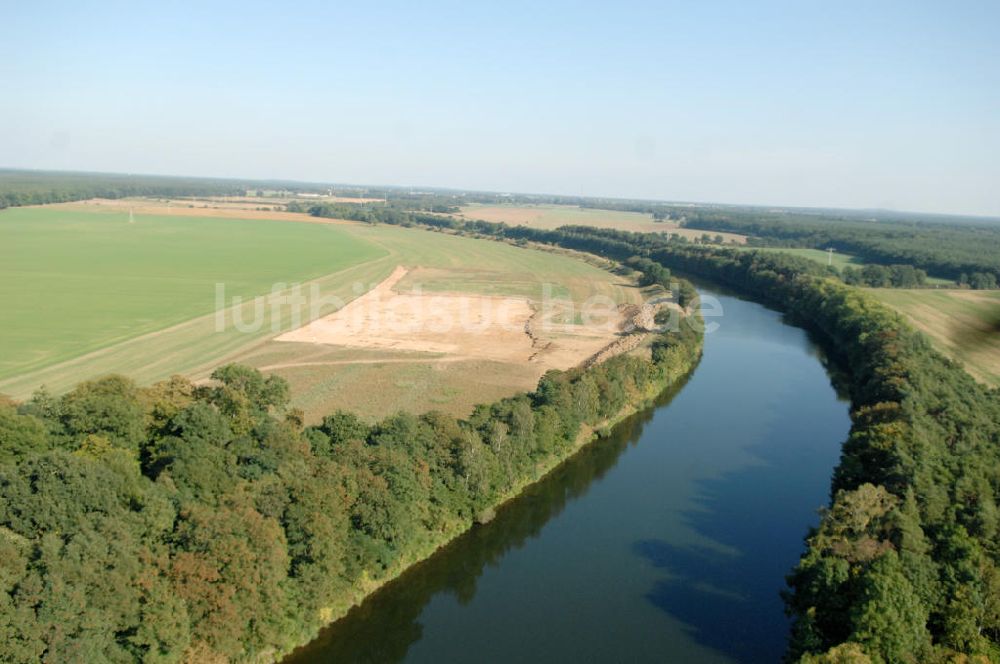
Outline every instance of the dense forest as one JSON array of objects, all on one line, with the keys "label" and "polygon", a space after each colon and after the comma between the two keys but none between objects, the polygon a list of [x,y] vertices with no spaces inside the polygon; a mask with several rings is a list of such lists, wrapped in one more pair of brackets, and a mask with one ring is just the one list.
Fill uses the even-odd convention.
[{"label": "dense forest", "polygon": [[769,246],[805,247],[820,249],[833,248],[838,251],[856,255],[868,262],[911,265],[935,276],[950,278],[980,288],[995,287],[1000,275],[1000,224],[893,221],[876,221],[813,215],[757,211],[743,212],[699,210],[688,212],[684,223],[688,228],[739,233],[751,236],[751,242]]},{"label": "dense forest", "polygon": [[302,643],[372,589],[476,522],[490,520],[495,507],[569,455],[594,430],[602,431],[623,412],[646,402],[689,371],[700,355],[701,337],[695,326],[681,325],[679,331],[656,337],[647,358],[622,354],[592,368],[547,372],[534,391],[478,407],[466,421],[434,411],[419,416],[403,412],[372,425],[347,412],[334,412],[316,426],[303,426],[301,413],[288,406],[288,387],[283,381],[234,364],[216,370],[212,384],[197,387],[180,377],[142,389],[119,375],[85,383],[57,398],[41,390],[25,403],[0,402],[0,658],[6,662],[207,662],[268,660]]}]

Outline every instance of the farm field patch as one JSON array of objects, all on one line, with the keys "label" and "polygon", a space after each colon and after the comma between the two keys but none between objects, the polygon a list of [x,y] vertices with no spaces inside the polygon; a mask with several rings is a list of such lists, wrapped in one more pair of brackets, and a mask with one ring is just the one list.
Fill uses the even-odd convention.
[{"label": "farm field patch", "polygon": [[386,250],[330,225],[290,224],[259,220],[228,221],[203,218],[174,218],[139,214],[131,224],[127,212],[81,212],[52,207],[10,209],[0,213],[0,297],[5,304],[0,312],[0,338],[5,352],[0,360],[0,380],[36,370],[188,321],[215,310],[217,284],[225,284],[225,295],[247,297],[270,291],[275,284],[307,281],[384,256]]},{"label": "farm field patch", "polygon": [[[460,216],[467,219],[476,219],[544,229],[553,229],[566,225],[581,225],[636,232],[651,233],[667,232],[693,239],[702,237],[705,231],[684,228],[671,221],[655,222],[651,215],[635,212],[605,210],[566,205],[470,205],[462,208]],[[729,233],[718,233],[723,236],[726,242],[745,243],[745,236]],[[710,236],[714,237],[717,233],[712,232]]]},{"label": "farm field patch", "polygon": [[[642,301],[642,293],[629,281],[571,256],[418,229],[323,220],[318,223],[156,215],[146,214],[137,202],[134,224],[128,223],[128,207],[59,206],[13,209],[0,213],[6,297],[18,306],[5,310],[3,341],[6,352],[0,392],[23,400],[43,384],[56,394],[99,374],[122,373],[145,385],[179,372],[201,381],[223,362],[243,362],[286,377],[292,386],[293,403],[316,419],[336,408],[358,406],[361,413],[373,417],[411,406],[416,410],[438,408],[465,415],[472,405],[533,387],[546,368],[573,366],[615,336],[586,329],[572,305],[597,297],[615,306]],[[274,338],[330,315],[388,277],[401,265],[405,271],[391,287],[398,298],[440,297],[472,308],[494,301],[516,301],[517,317],[530,318],[543,300],[558,302],[545,342],[548,361],[527,362],[538,350],[522,328],[503,335],[491,330],[460,336],[445,334],[444,346],[425,335],[415,349],[307,342],[277,342]],[[226,283],[224,308],[215,310],[215,284]],[[305,307],[271,305],[302,296]]]},{"label": "farm field patch", "polygon": [[[374,310],[383,320],[377,334],[351,322],[350,311],[344,312],[347,324],[337,324],[337,315],[267,340],[235,356],[235,360],[284,377],[291,384],[296,405],[303,409],[309,422],[336,408],[350,407],[373,419],[403,408],[416,412],[437,409],[465,416],[471,407],[517,391],[533,389],[542,373],[551,368],[569,368],[585,359],[616,338],[619,305],[641,303],[644,294],[629,281],[577,259],[553,253],[515,247],[508,244],[398,227],[357,225],[351,231],[386,248],[400,269],[387,287],[377,289],[382,306]],[[589,324],[579,312],[587,301],[610,306],[612,313]],[[475,314],[485,309],[495,311],[507,309],[508,325],[484,325]],[[529,336],[522,324],[535,320]],[[385,317],[396,317],[396,325],[386,325]],[[461,319],[472,313],[468,330]]]},{"label": "farm field patch", "polygon": [[939,350],[962,363],[968,372],[981,381],[994,385],[1000,384],[1000,291],[980,291],[949,289],[871,289],[872,294],[907,317],[913,325],[928,335]]},{"label": "farm field patch", "polygon": [[279,220],[318,223],[346,223],[330,219],[321,220],[304,213],[283,211],[285,202],[273,205],[266,201],[258,201],[256,205],[239,202],[224,202],[211,199],[175,199],[123,198],[121,199],[92,199],[41,206],[35,209],[57,209],[84,212],[119,213],[128,215],[130,210],[136,215],[150,215],[162,217],[190,217],[224,219],[236,219]]}]

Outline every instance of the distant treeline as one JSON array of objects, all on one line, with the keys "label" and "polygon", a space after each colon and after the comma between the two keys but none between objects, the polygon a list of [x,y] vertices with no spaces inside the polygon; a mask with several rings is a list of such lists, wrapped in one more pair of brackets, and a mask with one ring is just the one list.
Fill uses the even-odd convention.
[{"label": "distant treeline", "polygon": [[341,219],[371,223],[383,223],[397,225],[442,225],[440,220],[449,218],[437,215],[444,213],[457,213],[459,208],[445,201],[433,199],[400,200],[393,197],[387,204],[382,202],[365,204],[347,203],[322,203],[310,205],[302,202],[292,202],[286,205],[286,211],[308,213],[312,216]]},{"label": "distant treeline", "polygon": [[245,193],[247,184],[235,181],[194,178],[101,174],[0,170],[0,208],[84,200],[91,198],[120,198],[134,196],[173,197],[184,196],[241,195]]},{"label": "distant treeline", "polygon": [[168,662],[269,661],[303,643],[373,588],[477,522],[490,519],[493,508],[571,453],[583,437],[628,409],[645,403],[692,368],[700,355],[701,337],[694,327],[682,324],[679,331],[655,338],[649,356],[619,355],[591,368],[547,372],[534,391],[477,407],[466,421],[442,413],[398,414],[372,425],[347,412],[334,412],[317,426],[303,427],[301,413],[289,407],[287,383],[243,366],[229,365],[215,371],[211,385],[197,386],[179,377],[142,389],[119,375],[88,382],[57,398],[41,390],[23,405],[0,399],[0,660],[7,662]]},{"label": "distant treeline", "polygon": [[833,248],[839,251],[856,255],[868,262],[911,265],[936,276],[951,278],[978,288],[993,288],[1000,277],[1000,224],[908,222],[902,221],[866,221],[855,218],[841,218],[759,211],[735,212],[724,210],[697,210],[686,214],[685,226],[694,229],[740,233],[751,237],[750,242],[768,246],[804,247],[820,249]]},{"label": "distant treeline", "polygon": [[[395,206],[359,206],[351,204],[325,203],[309,207],[296,205],[294,211],[307,211],[314,216],[407,226],[423,226],[504,237],[516,240],[560,244],[575,249],[610,257],[625,262],[633,256],[631,244],[605,237],[600,241],[595,240],[601,234],[590,227],[565,227],[558,230],[546,230],[475,220],[464,220],[445,215],[414,212]],[[833,267],[824,267],[814,263],[814,272],[818,274],[837,275],[849,284],[875,287],[918,288],[926,285],[927,272],[909,265],[869,265],[862,268],[847,267],[841,272]],[[673,245],[683,245],[691,242],[687,237],[674,234],[665,233],[655,235],[662,242],[669,242]],[[647,278],[648,283],[663,283],[670,278],[668,272],[666,278],[655,274]],[[701,239],[700,244],[724,244],[719,238],[714,239],[707,235]]]},{"label": "distant treeline", "polygon": [[350,198],[383,197],[390,194],[410,209],[430,209],[452,212],[457,211],[456,207],[439,210],[443,201],[451,201],[455,197],[415,196],[400,190],[371,189],[360,187],[299,182],[118,174],[0,169],[0,208],[67,202],[92,198],[157,197],[167,198],[178,197],[241,196],[250,191],[273,191],[285,196],[293,196],[299,193],[332,193],[338,196]]}]

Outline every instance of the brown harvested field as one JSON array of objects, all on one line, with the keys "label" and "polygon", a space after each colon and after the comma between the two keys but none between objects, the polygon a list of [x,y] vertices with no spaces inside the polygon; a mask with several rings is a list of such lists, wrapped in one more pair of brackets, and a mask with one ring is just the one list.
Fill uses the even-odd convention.
[{"label": "brown harvested field", "polygon": [[[349,402],[362,412],[384,416],[404,403],[427,409],[436,408],[466,413],[472,405],[531,388],[547,370],[572,368],[618,339],[626,321],[625,308],[609,298],[594,298],[585,311],[581,306],[571,311],[567,299],[543,298],[543,303],[517,296],[424,290],[420,284],[448,283],[448,277],[461,280],[464,273],[448,275],[446,270],[407,269],[399,265],[385,280],[338,311],[280,335],[245,359],[262,370],[283,375],[300,389],[337,393],[336,403]],[[330,408],[328,399],[301,399],[297,402],[310,420],[320,417]],[[351,390],[363,381],[365,390]]]},{"label": "brown harvested field", "polygon": [[872,289],[872,293],[882,301],[906,316],[915,327],[928,335],[939,350],[962,363],[970,374],[984,383],[1000,386],[1000,313],[1000,291],[978,291],[954,289]]},{"label": "brown harvested field", "polygon": [[212,218],[298,221],[308,223],[349,223],[340,220],[316,218],[304,213],[296,213],[268,210],[258,210],[248,206],[237,205],[229,206],[174,200],[167,202],[149,198],[126,199],[97,199],[45,205],[46,208],[64,209],[68,210],[105,212],[119,210],[126,213],[130,208],[135,215],[145,215]]},{"label": "brown harvested field", "polygon": [[325,202],[332,203],[351,203],[355,204],[372,203],[381,203],[385,200],[381,198],[349,197],[328,195],[313,195],[315,196],[291,194],[287,196],[234,196],[230,197],[218,196],[212,196],[191,199],[191,202],[207,200],[220,205],[243,205],[251,207],[263,205],[284,205],[294,200],[305,203]]},{"label": "brown harvested field", "polygon": [[[666,232],[693,239],[700,238],[705,231],[684,228],[671,221],[655,222],[651,215],[633,212],[605,210],[566,205],[474,205],[463,207],[459,216],[466,219],[474,219],[544,229],[553,229],[566,225],[581,225],[637,232],[652,233]],[[711,232],[711,236],[722,235],[726,243],[745,244],[746,236],[737,234]]]},{"label": "brown harvested field", "polygon": [[454,357],[431,353],[283,342],[268,342],[241,356],[240,361],[285,378],[292,385],[295,405],[303,410],[307,421],[313,424],[338,407],[357,412],[369,419],[376,419],[401,410],[419,413],[436,409],[464,417],[478,404],[491,402],[516,392],[535,389],[539,377],[536,368],[526,363],[505,362]]},{"label": "brown harvested field", "polygon": [[[435,409],[466,417],[475,404],[487,403],[519,391],[531,390],[548,367],[570,367],[585,360],[615,336],[613,332],[587,329],[601,324],[600,305],[610,308],[615,322],[619,317],[617,305],[640,303],[645,295],[634,284],[582,260],[558,253],[519,248],[505,243],[392,226],[352,224],[337,227],[384,248],[389,254],[376,262],[382,267],[379,283],[401,265],[409,270],[378,290],[384,296],[397,299],[399,314],[408,314],[415,295],[445,296],[453,313],[511,299],[520,305],[511,311],[525,315],[524,302],[535,313],[532,330],[541,343],[535,344],[520,330],[505,331],[501,339],[487,332],[435,332],[433,300],[422,299],[429,314],[427,328],[417,333],[408,330],[373,343],[357,330],[342,344],[321,343],[317,340],[281,341],[288,328],[226,358],[281,376],[290,382],[295,405],[303,409],[310,423],[338,408],[350,408],[373,420],[402,408],[418,412]],[[588,301],[598,305],[591,326],[585,326],[580,305]],[[531,354],[543,350],[532,362]]]}]

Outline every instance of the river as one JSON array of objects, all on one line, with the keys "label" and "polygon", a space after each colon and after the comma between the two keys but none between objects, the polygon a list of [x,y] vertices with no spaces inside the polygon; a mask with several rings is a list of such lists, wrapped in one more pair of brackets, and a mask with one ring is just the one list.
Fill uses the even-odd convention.
[{"label": "river", "polygon": [[608,439],[592,444],[504,508],[489,525],[477,527],[379,591],[287,660],[288,664],[308,662],[612,662],[778,662],[785,647],[788,626],[779,592],[803,548],[803,538],[827,499],[831,473],[849,428],[848,402],[833,389],[821,352],[806,332],[785,322],[780,314],[759,305],[708,290],[723,306],[718,329],[706,335],[704,357],[688,380],[661,397],[655,406],[622,422]]}]

